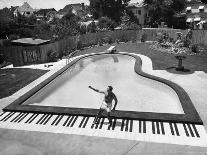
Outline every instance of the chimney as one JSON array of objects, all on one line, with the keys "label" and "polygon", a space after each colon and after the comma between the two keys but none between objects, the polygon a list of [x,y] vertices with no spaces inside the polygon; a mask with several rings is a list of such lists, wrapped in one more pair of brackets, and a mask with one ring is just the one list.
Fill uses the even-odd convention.
[{"label": "chimney", "polygon": [[84,3],[81,3],[82,7],[82,10],[85,10],[85,6]]}]

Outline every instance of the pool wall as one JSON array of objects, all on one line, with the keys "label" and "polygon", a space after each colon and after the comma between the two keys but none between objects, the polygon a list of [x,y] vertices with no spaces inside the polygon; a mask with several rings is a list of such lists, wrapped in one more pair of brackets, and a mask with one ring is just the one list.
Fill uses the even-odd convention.
[{"label": "pool wall", "polygon": [[[203,124],[203,123],[194,106],[190,98],[183,88],[176,84],[168,80],[148,74],[142,71],[142,61],[140,57],[133,54],[127,53],[118,53],[118,52],[114,54],[121,54],[131,56],[135,58],[136,60],[134,68],[135,72],[140,75],[147,78],[163,83],[167,85],[173,89],[177,94],[178,96],[184,112],[184,114],[157,113],[151,112],[144,112],[126,111],[122,111],[118,110],[114,111],[111,113],[112,117],[120,118],[133,119],[145,120],[156,121],[161,121],[187,123]],[[42,82],[34,88],[29,91],[19,98],[3,109],[3,111],[24,112],[42,113],[59,114],[70,115],[68,114],[75,115],[90,116],[94,116],[98,113],[98,109],[79,108],[65,107],[42,106],[22,105],[23,102],[27,100],[34,94],[40,90],[44,87],[45,87],[56,78],[63,73],[74,64],[80,60],[80,59],[95,55],[107,54],[109,53],[100,53],[98,54],[88,54],[74,60],[68,64],[60,70],[47,79]]]}]

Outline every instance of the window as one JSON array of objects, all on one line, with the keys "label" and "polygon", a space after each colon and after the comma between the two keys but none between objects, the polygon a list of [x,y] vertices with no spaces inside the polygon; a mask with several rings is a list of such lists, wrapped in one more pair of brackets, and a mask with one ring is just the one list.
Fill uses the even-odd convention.
[{"label": "window", "polygon": [[199,6],[199,12],[204,12],[204,6]]},{"label": "window", "polygon": [[187,7],[186,10],[187,13],[191,13],[191,7]]},{"label": "window", "polygon": [[138,10],[138,14],[141,15],[141,10]]}]

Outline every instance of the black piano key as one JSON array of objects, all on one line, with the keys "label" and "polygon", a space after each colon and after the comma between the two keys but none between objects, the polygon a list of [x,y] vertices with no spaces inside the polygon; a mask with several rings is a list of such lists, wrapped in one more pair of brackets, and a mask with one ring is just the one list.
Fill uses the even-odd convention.
[{"label": "black piano key", "polygon": [[21,118],[25,116],[26,114],[27,113],[23,113],[13,122],[20,122],[18,121],[22,119]]},{"label": "black piano key", "polygon": [[126,123],[125,131],[128,131],[128,127],[129,121],[127,118]]},{"label": "black piano key", "polygon": [[112,125],[112,130],[115,130],[116,123],[117,119],[115,118]]},{"label": "black piano key", "polygon": [[197,137],[201,137],[200,136],[196,128],[195,124],[192,124],[194,131]]},{"label": "black piano key", "polygon": [[84,123],[83,128],[85,128],[87,123],[89,119],[89,118],[88,116]]},{"label": "black piano key", "polygon": [[86,118],[85,116],[84,116],[81,121],[81,122],[78,127],[81,128]]},{"label": "black piano key", "polygon": [[97,123],[95,125],[95,129],[97,129],[99,125],[101,119],[100,116],[97,120]]},{"label": "black piano key", "polygon": [[26,124],[29,120],[30,122],[30,118],[31,119],[35,116],[33,115],[37,115],[34,113],[25,121]]},{"label": "black piano key", "polygon": [[146,133],[146,121],[143,121],[143,133]]},{"label": "black piano key", "polygon": [[153,120],[152,123],[152,133],[155,134],[155,125]]},{"label": "black piano key", "polygon": [[38,124],[39,124],[42,119],[48,115],[44,114],[43,114],[40,119],[35,123]]},{"label": "black piano key", "polygon": [[14,122],[16,122],[22,118],[25,114],[26,113],[22,113],[18,118],[16,118]]},{"label": "black piano key", "polygon": [[102,127],[104,123],[105,118],[102,118],[102,120],[100,124],[99,129],[102,129]]},{"label": "black piano key", "polygon": [[0,120],[3,121],[5,122],[6,121],[16,113],[14,112],[12,112],[6,116],[2,119]]},{"label": "black piano key", "polygon": [[76,116],[72,116],[69,121],[67,125],[67,127],[69,127],[75,117]]},{"label": "black piano key", "polygon": [[53,115],[51,113],[50,115],[45,121],[43,124],[44,125],[46,125]]},{"label": "black piano key", "polygon": [[187,137],[189,137],[189,134],[187,129],[186,124],[183,123],[183,126]]},{"label": "black piano key", "polygon": [[54,125],[61,115],[57,115],[59,116],[56,116],[55,120],[50,124],[53,125]]},{"label": "black piano key", "polygon": [[172,124],[173,123],[169,123],[172,136],[173,135],[175,135],[174,130]]},{"label": "black piano key", "polygon": [[4,114],[6,113],[4,112],[3,111],[0,115],[0,117]]},{"label": "black piano key", "polygon": [[121,131],[123,131],[124,127],[124,123],[125,119],[122,119],[121,127]]},{"label": "black piano key", "polygon": [[191,135],[192,137],[196,137],[195,136],[191,127],[190,124],[187,124],[188,127]]},{"label": "black piano key", "polygon": [[160,126],[158,121],[157,123],[156,121],[157,133],[158,134],[160,134],[160,127],[158,126]]},{"label": "black piano key", "polygon": [[75,116],[75,118],[74,118],[72,123],[71,123],[70,127],[73,127],[78,117],[79,116]]},{"label": "black piano key", "polygon": [[175,128],[176,135],[179,136],[180,136],[177,125],[176,123],[173,123]]},{"label": "black piano key", "polygon": [[25,115],[17,122],[19,123],[25,118],[26,118],[29,113],[25,113]]},{"label": "black piano key", "polygon": [[33,122],[33,119],[34,121],[39,114],[35,114],[35,116],[27,123],[29,124]]},{"label": "black piano key", "polygon": [[15,121],[22,113],[19,113],[17,116],[10,121],[11,122]]},{"label": "black piano key", "polygon": [[69,120],[71,116],[68,116],[68,117],[64,123],[63,122],[63,126],[65,126]]},{"label": "black piano key", "polygon": [[2,121],[8,116],[12,114],[14,112],[11,112],[9,113],[0,120],[1,121]]},{"label": "black piano key", "polygon": [[40,122],[39,124],[43,124],[45,121],[50,115],[51,114],[47,114]]},{"label": "black piano key", "polygon": [[64,115],[60,115],[62,116],[56,121],[55,126],[57,126],[62,119]]},{"label": "black piano key", "polygon": [[142,122],[143,121],[139,120],[139,133],[143,132],[142,131],[141,128],[142,130]]},{"label": "black piano key", "polygon": [[159,123],[161,124],[161,130],[163,135],[165,135],[165,132],[163,122]]},{"label": "black piano key", "polygon": [[130,127],[129,132],[132,132],[133,128],[133,120],[130,120]]}]

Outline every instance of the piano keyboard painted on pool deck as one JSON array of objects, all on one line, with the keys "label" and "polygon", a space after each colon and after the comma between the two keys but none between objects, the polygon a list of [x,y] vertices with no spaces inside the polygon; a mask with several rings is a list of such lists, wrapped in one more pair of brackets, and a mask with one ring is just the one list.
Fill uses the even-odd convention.
[{"label": "piano keyboard painted on pool deck", "polygon": [[94,117],[89,117],[69,115],[38,114],[34,113],[7,112],[6,112],[0,113],[0,128],[33,131],[47,132],[58,133],[71,134],[102,137],[124,139],[150,142],[165,143],[183,145],[200,146],[207,147],[207,135],[205,130],[202,125],[189,124],[182,123],[160,122],[146,121],[140,120],[118,119],[112,119],[112,125],[109,125],[107,118],[99,118],[97,124],[93,124]]}]

